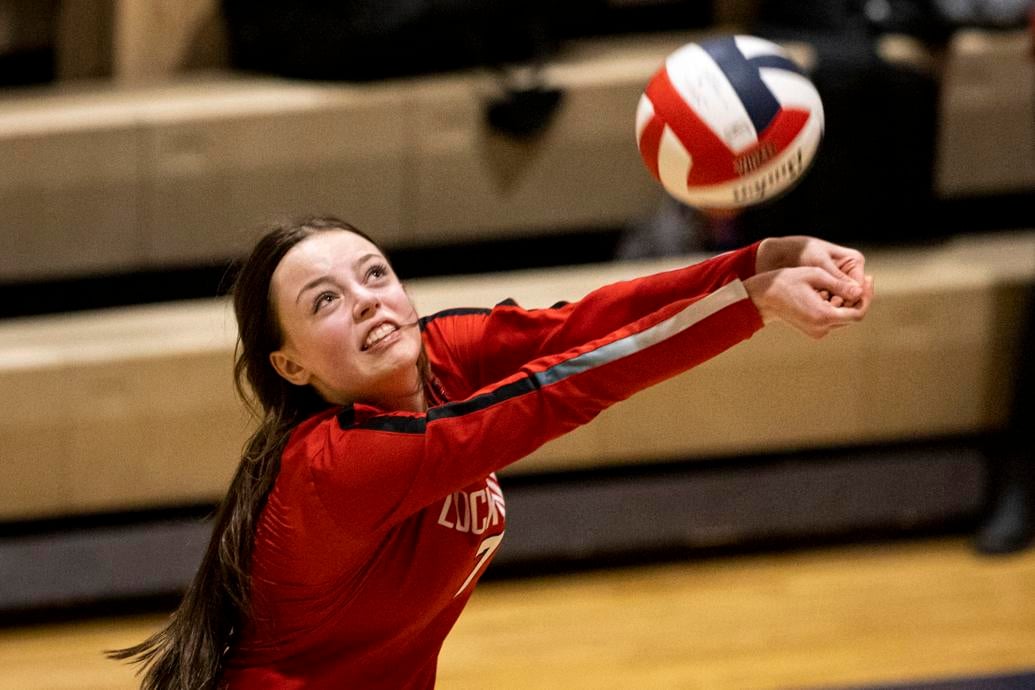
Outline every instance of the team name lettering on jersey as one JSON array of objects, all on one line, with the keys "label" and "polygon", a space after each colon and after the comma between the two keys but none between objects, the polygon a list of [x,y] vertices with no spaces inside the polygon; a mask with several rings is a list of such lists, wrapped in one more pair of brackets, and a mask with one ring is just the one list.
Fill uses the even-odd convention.
[{"label": "team name lettering on jersey", "polygon": [[485,488],[472,492],[459,491],[445,497],[438,521],[440,525],[465,533],[482,534],[490,527],[499,524],[501,516],[505,516],[505,508],[502,494],[494,478],[488,478]]}]

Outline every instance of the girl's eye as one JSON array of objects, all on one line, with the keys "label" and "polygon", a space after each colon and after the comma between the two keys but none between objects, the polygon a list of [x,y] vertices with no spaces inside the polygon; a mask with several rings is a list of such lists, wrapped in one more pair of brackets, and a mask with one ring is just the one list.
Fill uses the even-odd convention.
[{"label": "girl's eye", "polygon": [[335,298],[335,294],[329,291],[324,291],[317,295],[313,303],[313,313],[315,313],[327,304],[331,303]]},{"label": "girl's eye", "polygon": [[378,279],[388,275],[388,269],[387,265],[378,263],[369,267],[366,274],[368,279]]}]

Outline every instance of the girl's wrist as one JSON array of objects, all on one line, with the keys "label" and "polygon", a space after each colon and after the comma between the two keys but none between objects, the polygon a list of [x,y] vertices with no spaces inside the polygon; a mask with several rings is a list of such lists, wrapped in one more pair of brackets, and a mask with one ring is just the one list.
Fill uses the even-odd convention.
[{"label": "girl's wrist", "polygon": [[780,238],[769,237],[762,240],[757,250],[756,257],[756,274],[764,273],[781,268],[783,268],[784,259],[781,254],[781,243]]}]

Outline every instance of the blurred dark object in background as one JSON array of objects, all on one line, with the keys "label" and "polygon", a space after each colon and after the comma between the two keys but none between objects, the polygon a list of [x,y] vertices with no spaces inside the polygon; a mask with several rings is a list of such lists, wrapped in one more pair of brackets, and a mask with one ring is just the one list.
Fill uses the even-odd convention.
[{"label": "blurred dark object in background", "polygon": [[0,87],[21,86],[52,82],[55,77],[55,20],[58,0],[0,0]]},{"label": "blurred dark object in background", "polygon": [[238,69],[309,79],[362,81],[541,60],[556,51],[564,40],[577,37],[704,28],[712,22],[711,4],[687,0],[641,0],[633,3],[616,0],[572,0],[560,3],[537,0],[356,0],[350,2],[269,0],[221,0],[227,29],[231,64]]},{"label": "blurred dark object in background", "polygon": [[1035,354],[1035,286],[1029,286],[1027,302],[1028,306],[1017,357],[1013,365],[1015,391],[1008,428],[990,444],[987,450],[990,484],[989,511],[975,537],[974,546],[978,552],[987,555],[997,555],[1014,553],[1029,547],[1035,539],[1035,447],[1032,436],[1035,429]]},{"label": "blurred dark object in background", "polygon": [[525,3],[509,0],[494,2],[427,0],[355,0],[349,3],[324,0],[297,2],[281,0],[223,0],[222,6],[228,34],[231,64],[238,69],[309,79],[362,81],[446,71],[474,65],[525,61],[551,52],[556,38],[550,34],[544,15],[547,4],[539,0]]}]

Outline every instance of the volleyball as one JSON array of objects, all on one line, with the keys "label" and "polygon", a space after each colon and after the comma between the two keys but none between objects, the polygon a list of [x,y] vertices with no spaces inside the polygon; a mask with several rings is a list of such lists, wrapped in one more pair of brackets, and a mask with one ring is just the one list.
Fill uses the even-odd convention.
[{"label": "volleyball", "polygon": [[824,117],[821,99],[814,85],[783,48],[759,37],[739,35],[686,44],[670,54],[650,79],[640,99],[636,114],[636,134],[639,151],[649,171],[673,197],[688,205],[705,209],[738,209],[770,200],[788,191],[803,177],[815,155],[823,135]]}]

